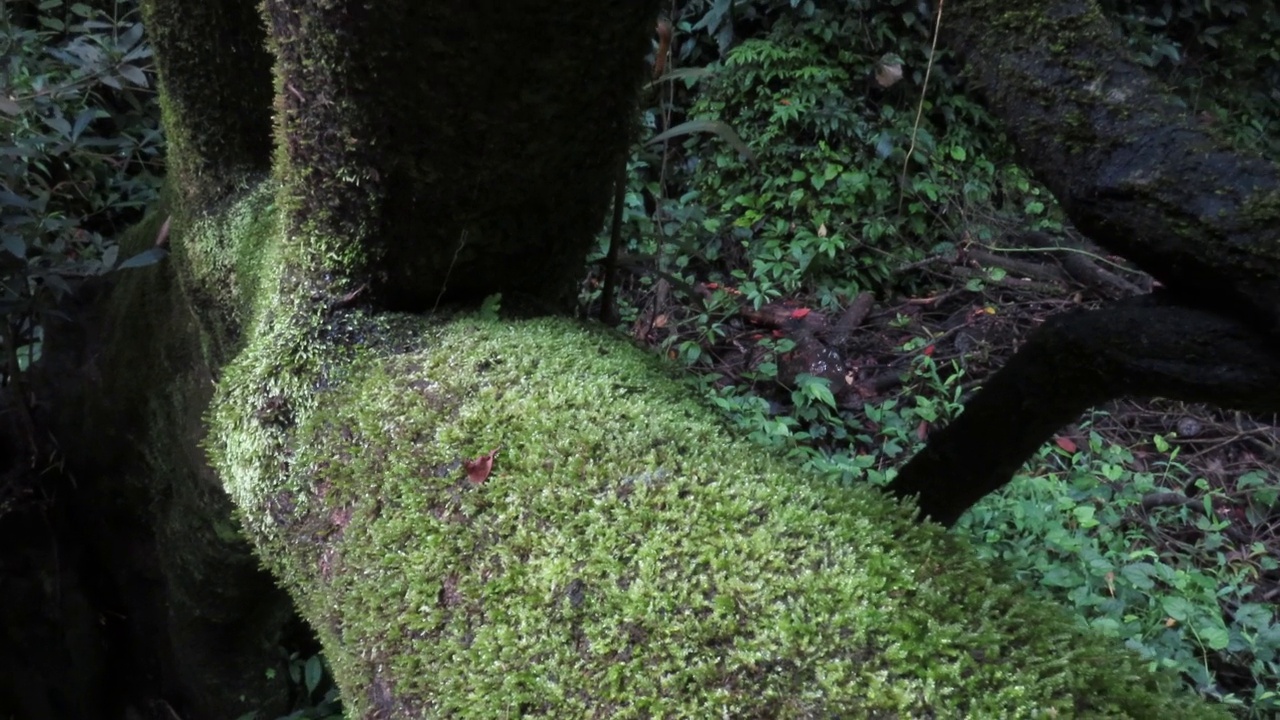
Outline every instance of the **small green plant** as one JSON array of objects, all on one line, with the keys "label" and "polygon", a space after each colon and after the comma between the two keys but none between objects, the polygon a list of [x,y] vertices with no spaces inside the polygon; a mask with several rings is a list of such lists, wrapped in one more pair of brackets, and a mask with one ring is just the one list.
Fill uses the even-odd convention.
[{"label": "small green plant", "polygon": [[[287,715],[280,716],[274,720],[343,720],[343,711],[337,688],[333,683],[327,664],[321,653],[304,658],[297,652],[289,654],[288,669],[289,680],[294,690],[294,709]],[[236,720],[261,720],[259,711],[251,711]],[[268,670],[269,674],[274,674],[275,670]]]},{"label": "small green plant", "polygon": [[[761,383],[777,384],[777,363],[767,358],[758,364],[754,372],[744,378],[756,384],[744,386],[732,385],[716,386],[702,381],[710,401],[753,442],[785,452],[817,475],[840,483],[867,481],[881,486],[892,479],[892,468],[923,444],[923,428],[952,419],[959,413],[962,372],[953,365],[944,379],[931,357],[920,355],[906,374],[906,384],[917,392],[907,406],[895,397],[863,405],[858,412],[839,408],[827,379],[800,374],[789,394],[789,412],[778,412],[778,405],[758,395]],[[762,340],[761,345],[772,353],[788,353],[795,344],[785,339],[776,341]]]}]

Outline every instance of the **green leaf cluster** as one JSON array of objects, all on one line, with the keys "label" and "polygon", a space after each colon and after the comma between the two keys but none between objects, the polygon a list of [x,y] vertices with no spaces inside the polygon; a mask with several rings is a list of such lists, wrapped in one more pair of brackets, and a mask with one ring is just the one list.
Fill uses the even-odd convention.
[{"label": "green leaf cluster", "polygon": [[158,248],[133,258],[121,259],[113,235],[139,218],[146,205],[157,197],[163,145],[158,108],[150,88],[151,50],[144,41],[137,2],[118,2],[113,16],[82,3],[46,0],[36,5],[0,5],[0,133],[6,139],[0,147],[0,317],[5,321],[3,375],[13,378],[39,357],[43,323],[82,280],[116,269],[141,266],[163,259],[165,252]]},{"label": "green leaf cluster", "polygon": [[[1280,612],[1257,591],[1260,581],[1280,571],[1280,564],[1259,541],[1238,552],[1232,534],[1264,529],[1280,506],[1275,473],[1253,472],[1239,479],[1230,495],[1180,463],[1176,436],[1155,436],[1140,462],[1133,450],[1104,441],[1099,433],[1091,430],[1087,447],[1073,453],[1056,446],[1046,447],[1013,484],[973,509],[957,528],[972,537],[981,556],[998,559],[1039,592],[1075,609],[1090,626],[1121,639],[1154,666],[1176,670],[1204,695],[1212,697],[1250,717],[1271,717],[1280,707]],[[1187,496],[1181,486],[1185,477],[1195,478]],[[1143,500],[1155,497],[1173,498],[1157,505]],[[1103,419],[1107,413],[1098,411],[1085,426]]]},{"label": "green leaf cluster", "polygon": [[[756,154],[754,166],[716,143],[702,151],[692,178],[697,200],[725,223],[717,232],[722,243],[742,248],[744,259],[733,275],[756,304],[802,291],[816,294],[821,304],[832,305],[863,290],[882,291],[899,284],[895,269],[975,225],[969,215],[986,213],[1008,172],[1007,153],[985,110],[968,99],[945,54],[934,57],[929,91],[922,101],[920,92],[930,57],[926,19],[908,3],[845,3],[849,8],[794,13],[777,18],[767,33],[745,40],[728,51],[690,111],[695,117],[719,120],[734,128]],[[905,80],[883,89],[873,80],[877,62],[888,53],[904,59]],[[915,110],[923,101],[919,122]]]}]

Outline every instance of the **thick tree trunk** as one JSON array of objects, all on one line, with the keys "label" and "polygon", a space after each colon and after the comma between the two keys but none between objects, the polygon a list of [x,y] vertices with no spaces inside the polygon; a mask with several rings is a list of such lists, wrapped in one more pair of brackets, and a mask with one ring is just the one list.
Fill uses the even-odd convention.
[{"label": "thick tree trunk", "polygon": [[1232,152],[1227,144],[1190,116],[1175,98],[1130,57],[1120,37],[1092,0],[1041,0],[1010,5],[992,0],[965,0],[947,8],[946,40],[961,52],[993,111],[1002,119],[1026,166],[1056,195],[1074,224],[1094,241],[1140,265],[1188,305],[1218,310],[1274,335],[1280,328],[1280,170],[1274,163]]},{"label": "thick tree trunk", "polygon": [[[278,135],[285,152],[280,170],[287,183],[290,226],[315,238],[348,237],[346,248],[312,248],[337,297],[371,292],[384,307],[425,312],[451,301],[480,302],[487,294],[504,293],[507,308],[521,303],[534,312],[565,310],[574,300],[582,259],[601,223],[618,165],[631,136],[640,63],[653,29],[656,1],[474,3],[404,2],[361,3],[269,0],[266,5],[282,86]],[[334,257],[340,257],[344,279],[333,281]]]},{"label": "thick tree trunk", "polygon": [[1156,396],[1203,401],[1241,409],[1278,411],[1276,348],[1280,345],[1280,169],[1275,164],[1231,152],[1127,56],[1122,42],[1092,0],[1045,0],[1017,4],[968,0],[946,8],[946,37],[964,56],[994,111],[1000,116],[1028,166],[1059,200],[1074,224],[1101,245],[1137,263],[1166,286],[1160,301],[1124,304],[1054,320],[1032,336],[1023,350],[970,402],[964,415],[929,440],[928,447],[902,469],[890,490],[904,496],[918,495],[922,513],[949,525],[979,498],[1007,483],[1019,466],[1060,427],[1089,407],[1119,396]]},{"label": "thick tree trunk", "polygon": [[183,199],[194,204],[213,203],[244,186],[247,177],[261,177],[271,167],[271,56],[267,51],[256,0],[208,0],[200,3],[181,0],[142,0],[148,37],[154,48],[160,80],[164,88],[164,121],[168,144],[166,162],[173,177],[182,179],[178,190]]},{"label": "thick tree trunk", "polygon": [[[121,686],[106,689],[111,700],[128,697],[138,711],[161,712],[161,701],[189,720],[233,719],[251,711],[280,714],[288,710],[287,666],[279,652],[283,634],[295,617],[291,602],[265,571],[237,526],[232,506],[201,447],[205,434],[204,419],[217,370],[206,353],[216,344],[197,326],[193,305],[164,265],[123,273],[112,288],[90,290],[74,321],[47,327],[45,357],[37,368],[42,420],[72,481],[58,507],[81,524],[68,541],[96,567],[86,581],[98,584],[97,596],[108,601],[101,622],[108,623],[115,667],[108,670]],[[166,215],[161,209],[124,238],[125,250],[140,251],[152,243]],[[107,719],[109,708],[92,708],[91,712],[54,715]]]}]

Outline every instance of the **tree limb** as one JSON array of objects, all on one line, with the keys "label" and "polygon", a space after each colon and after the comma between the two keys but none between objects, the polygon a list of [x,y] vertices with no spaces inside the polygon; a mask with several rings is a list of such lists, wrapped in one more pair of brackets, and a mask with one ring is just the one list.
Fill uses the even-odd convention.
[{"label": "tree limb", "polygon": [[1239,320],[1179,304],[1169,295],[1150,295],[1118,301],[1096,311],[1076,311],[1050,318],[988,383],[950,425],[932,435],[926,447],[903,468],[889,489],[899,496],[918,496],[922,514],[948,526],[979,499],[1006,484],[1016,470],[1061,427],[1089,408],[1119,396],[1162,396],[1181,400],[1211,402],[1238,409],[1272,411],[1280,409],[1280,369],[1267,338]]}]

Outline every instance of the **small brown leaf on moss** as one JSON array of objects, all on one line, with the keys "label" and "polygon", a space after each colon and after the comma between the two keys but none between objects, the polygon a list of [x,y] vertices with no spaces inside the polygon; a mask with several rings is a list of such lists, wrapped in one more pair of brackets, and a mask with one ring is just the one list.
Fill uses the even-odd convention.
[{"label": "small brown leaf on moss", "polygon": [[464,461],[464,467],[467,473],[467,479],[474,484],[481,484],[488,478],[492,470],[494,461],[499,451],[499,448],[495,448],[487,454],[483,455],[471,460]]}]

